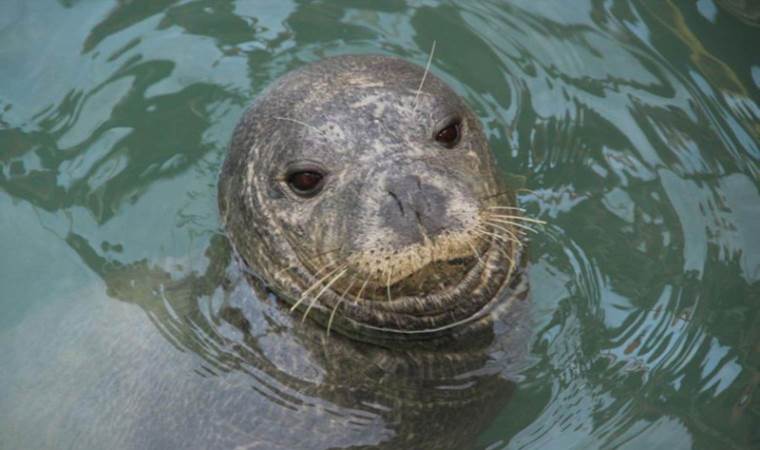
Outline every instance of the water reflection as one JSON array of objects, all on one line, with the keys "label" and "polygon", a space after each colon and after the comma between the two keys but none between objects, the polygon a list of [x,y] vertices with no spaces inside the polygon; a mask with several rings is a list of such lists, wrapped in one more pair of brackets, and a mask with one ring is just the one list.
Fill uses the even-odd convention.
[{"label": "water reflection", "polygon": [[[74,392],[114,392],[114,384],[126,385],[130,425],[144,432],[134,445],[147,445],[173,433],[201,443],[208,429],[220,430],[218,443],[259,441],[264,448],[316,447],[319,440],[334,446],[397,444],[405,437],[431,443],[458,433],[470,440],[483,427],[478,446],[486,448],[644,447],[655,443],[680,448],[750,448],[758,446],[760,364],[760,236],[760,107],[760,63],[748,43],[758,41],[757,11],[749,2],[701,0],[694,5],[666,2],[582,1],[549,5],[530,1],[461,3],[447,2],[222,2],[208,1],[79,3],[10,2],[0,16],[0,200],[0,246],[29,257],[0,262],[6,299],[0,299],[0,350],[22,356],[0,366],[0,412],[13,398],[28,405],[0,415],[0,440],[24,447],[52,447],[56,437],[90,419],[93,436],[124,438],[107,423],[108,411],[84,412],[87,394],[72,400]],[[216,236],[215,177],[234,124],[248,101],[274,77],[322,56],[352,52],[384,52],[424,63],[433,40],[438,42],[433,69],[468,99],[482,119],[500,165],[522,190],[521,203],[550,225],[532,240],[529,272],[536,334],[527,363],[516,375],[505,368],[511,348],[475,353],[461,373],[486,368],[485,373],[443,384],[443,378],[381,377],[409,369],[371,349],[335,343],[296,324],[269,303],[252,298],[230,269]],[[149,372],[131,371],[109,351],[142,345],[122,358],[140,363],[151,348],[157,365]],[[437,414],[440,427],[418,435],[419,417]],[[61,291],[74,276],[93,285],[83,291]],[[54,376],[34,378],[49,371],[83,379],[75,388]],[[51,265],[43,281],[36,275],[44,259],[81,262]],[[356,368],[358,391],[347,392],[346,367]],[[192,392],[184,401],[170,400],[174,382]],[[29,437],[38,423],[47,423],[48,442]],[[38,335],[48,328],[72,334],[43,342]],[[64,422],[52,422],[52,403],[69,415]],[[335,352],[366,362],[347,365]],[[97,322],[99,316],[124,323],[119,327]],[[257,421],[257,440],[249,436],[251,420]],[[93,438],[77,447],[103,447]]]},{"label": "water reflection", "polygon": [[[517,308],[504,318],[504,325],[464,340],[428,342],[390,349],[360,343],[336,335],[328,336],[323,328],[290,315],[287,306],[278,305],[274,295],[261,291],[254,297],[250,284],[243,280],[224,237],[216,236],[204,255],[206,263],[201,272],[189,271],[171,260],[158,267],[144,260],[126,265],[103,258],[80,236],[69,234],[67,240],[89,267],[105,281],[108,296],[141,306],[163,337],[179,350],[198,357],[196,374],[214,383],[205,383],[206,396],[202,401],[184,406],[179,414],[197,419],[227,421],[226,412],[233,400],[237,405],[235,426],[245,431],[245,436],[220,438],[213,431],[194,433],[179,429],[181,435],[172,437],[174,443],[205,448],[222,448],[229,443],[261,448],[327,448],[361,444],[390,448],[467,448],[492,417],[506,406],[514,389],[513,378],[528,329],[510,325],[526,315]],[[133,361],[129,370],[155,382],[152,394],[174,404],[189,393],[194,386],[162,386],[165,370],[175,370],[161,363],[162,355],[144,347],[142,359]],[[133,422],[124,422],[129,436],[142,435],[148,430],[140,421],[162,422],[144,405],[137,405],[139,412]],[[140,438],[149,448],[157,447],[166,437],[164,432]],[[113,392],[108,402],[133,403]],[[114,359],[127,353],[118,345],[111,348]],[[260,414],[266,414],[267,427],[260,424]],[[127,442],[107,440],[120,447]],[[107,402],[95,403],[104,408]]]}]

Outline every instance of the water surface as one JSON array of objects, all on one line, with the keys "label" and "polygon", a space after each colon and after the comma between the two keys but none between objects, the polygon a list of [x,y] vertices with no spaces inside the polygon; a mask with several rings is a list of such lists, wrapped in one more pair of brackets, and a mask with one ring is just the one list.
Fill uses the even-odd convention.
[{"label": "water surface", "polygon": [[[469,101],[483,122],[501,169],[520,193],[520,205],[548,224],[530,240],[530,271],[533,334],[529,355],[516,372],[500,373],[492,394],[511,398],[481,422],[475,448],[760,448],[760,135],[760,10],[750,2],[700,0],[696,2],[654,1],[303,2],[289,1],[9,1],[0,8],[0,448],[166,448],[185,441],[200,447],[209,429],[234,441],[256,427],[288,430],[272,411],[290,407],[306,418],[321,407],[348,423],[322,447],[386,444],[404,432],[404,423],[389,423],[380,405],[350,404],[311,397],[303,385],[331,376],[324,364],[304,359],[304,367],[284,382],[252,362],[240,334],[221,314],[222,295],[203,275],[212,272],[220,231],[216,208],[216,178],[233,126],[248,102],[275,77],[321,57],[349,53],[379,53],[398,56],[423,65],[434,40],[438,44],[431,68]],[[256,397],[259,413],[240,418],[234,402],[210,421],[182,422],[222,386],[245,385]],[[259,448],[319,448],[317,440],[290,437]],[[263,350],[290,337],[275,332],[257,338]],[[128,417],[144,431],[136,438],[119,426],[118,417]],[[172,385],[193,387],[185,400],[172,397]],[[173,282],[191,277],[196,283],[191,293]],[[285,313],[266,322],[292,326]],[[129,368],[152,365],[160,375]],[[462,414],[462,431],[475,419]],[[159,397],[149,388],[167,383]],[[108,401],[108,393],[131,402]],[[508,357],[494,353],[494,365]]]}]

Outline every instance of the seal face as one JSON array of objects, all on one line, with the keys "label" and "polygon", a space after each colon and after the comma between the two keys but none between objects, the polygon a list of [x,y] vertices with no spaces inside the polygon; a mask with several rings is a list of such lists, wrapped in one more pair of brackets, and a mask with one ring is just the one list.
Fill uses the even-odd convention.
[{"label": "seal face", "polygon": [[367,55],[333,57],[305,66],[278,79],[256,99],[237,125],[219,180],[219,207],[228,235],[243,263],[296,310],[346,334],[384,336],[422,336],[442,332],[485,316],[506,290],[514,271],[523,227],[513,197],[495,175],[494,160],[478,119],[458,95],[441,80],[417,66],[394,57]]}]

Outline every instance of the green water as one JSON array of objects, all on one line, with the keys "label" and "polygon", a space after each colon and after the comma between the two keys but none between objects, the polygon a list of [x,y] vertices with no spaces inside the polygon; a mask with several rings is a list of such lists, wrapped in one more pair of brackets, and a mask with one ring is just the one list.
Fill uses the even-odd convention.
[{"label": "green water", "polygon": [[[90,436],[98,431],[129,448],[171,448],[162,435],[218,426],[220,434],[246,431],[203,422],[169,428],[193,405],[140,408],[140,402],[113,404],[101,399],[118,390],[142,399],[154,379],[112,369],[122,364],[139,365],[146,354],[179,384],[211,386],[236,370],[218,363],[213,345],[183,346],[176,336],[195,333],[199,342],[212,342],[146,287],[145,301],[123,301],[106,275],[110,268],[144,263],[176,274],[202,270],[212,238],[219,234],[215,182],[233,126],[247,103],[270,81],[289,70],[325,56],[347,53],[384,53],[424,64],[433,41],[438,43],[431,70],[451,84],[478,112],[504,174],[523,186],[520,204],[548,224],[530,243],[530,275],[534,336],[528,361],[519,373],[514,398],[482,426],[476,448],[760,449],[760,102],[760,8],[750,1],[482,1],[474,2],[396,1],[151,1],[3,0],[0,13],[0,448],[114,448]],[[280,389],[275,381],[240,370],[239,382],[248,384],[264,404]],[[120,435],[119,417],[129,414],[145,422],[140,440]],[[361,426],[332,446],[369,445]],[[380,435],[390,440],[396,430],[386,423]],[[137,273],[130,282],[153,285]],[[131,360],[118,352],[127,343]],[[214,306],[213,294],[199,303]],[[116,325],[132,331],[115,335]]]}]

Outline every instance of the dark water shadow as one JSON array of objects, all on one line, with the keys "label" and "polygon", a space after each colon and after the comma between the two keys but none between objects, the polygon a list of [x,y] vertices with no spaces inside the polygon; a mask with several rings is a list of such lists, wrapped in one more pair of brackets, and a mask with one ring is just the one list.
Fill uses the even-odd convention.
[{"label": "dark water shadow", "polygon": [[[250,414],[247,434],[260,436],[261,442],[290,442],[294,449],[301,438],[308,436],[308,448],[345,448],[339,444],[360,430],[362,437],[354,442],[372,442],[373,448],[470,448],[477,437],[507,405],[516,388],[514,379],[520,358],[519,339],[525,348],[526,333],[486,331],[467,342],[448,342],[422,348],[415,344],[391,349],[357,342],[334,333],[328,336],[322,327],[291,315],[269,291],[253,289],[235,261],[226,238],[220,235],[213,237],[203,257],[207,263],[201,272],[161,267],[146,260],[125,264],[103,258],[83,237],[70,233],[66,240],[88,266],[105,281],[108,296],[141,307],[164,338],[176,348],[201,360],[197,375],[212,381],[205,389],[223,385],[231,374],[244,381],[250,404],[237,414]],[[230,392],[220,387],[218,393],[207,392],[213,399],[203,413],[213,418],[216,409],[229,398]],[[285,425],[279,429],[261,429],[256,418],[262,411]],[[148,364],[161,355],[151,355],[150,348],[137,364]],[[519,308],[503,320],[508,323],[527,313]],[[205,442],[211,448],[218,444],[210,429]],[[170,395],[180,397],[186,394],[179,388]],[[146,421],[154,413],[145,409]],[[174,411],[168,414],[184,414],[188,411]],[[246,445],[260,445],[253,442],[239,442]],[[323,423],[317,431],[312,426]],[[355,428],[346,434],[345,427]]]}]

